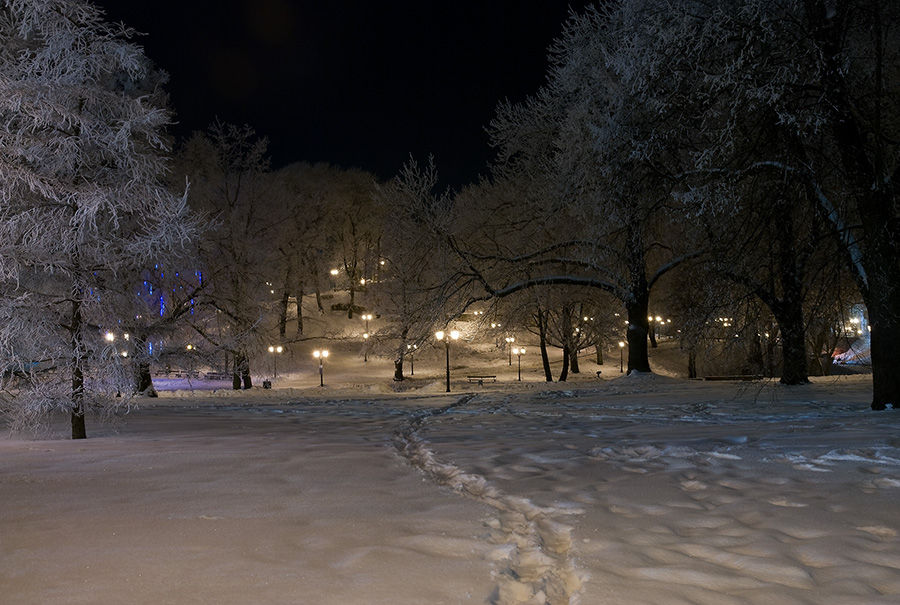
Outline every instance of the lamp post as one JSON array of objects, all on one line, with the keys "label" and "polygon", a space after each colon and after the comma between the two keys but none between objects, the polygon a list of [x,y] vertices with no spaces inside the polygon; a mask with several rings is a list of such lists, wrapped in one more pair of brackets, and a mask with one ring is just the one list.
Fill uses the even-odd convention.
[{"label": "lamp post", "polygon": [[623,373],[623,353],[625,345],[626,344],[622,341],[618,342],[620,349],[620,373]]},{"label": "lamp post", "polygon": [[407,349],[410,360],[411,370],[410,375],[414,377],[414,352],[418,345],[407,344]]},{"label": "lamp post", "polygon": [[451,392],[450,385],[450,357],[449,353],[450,349],[450,341],[459,339],[459,331],[453,330],[447,336],[442,330],[435,333],[436,339],[444,342],[446,350],[446,392]]},{"label": "lamp post", "polygon": [[369,321],[373,319],[373,315],[369,314],[364,314],[361,316],[364,321],[365,319],[365,324],[366,332],[370,331],[369,330]]},{"label": "lamp post", "polygon": [[324,386],[324,367],[323,363],[325,358],[328,357],[329,353],[327,350],[317,350],[313,352],[314,357],[319,360],[320,387]]},{"label": "lamp post", "polygon": [[273,378],[277,378],[277,359],[275,355],[276,353],[279,354],[283,351],[283,346],[269,346],[268,350],[273,356]]},{"label": "lamp post", "polygon": [[367,352],[368,344],[367,344],[369,336],[368,332],[367,332],[363,334],[364,340],[364,362],[367,362]]},{"label": "lamp post", "polygon": [[509,366],[511,366],[512,351],[510,348],[515,339],[514,337],[506,337],[505,340],[506,341],[509,354]]},{"label": "lamp post", "polygon": [[518,366],[518,381],[521,381],[521,357],[525,352],[525,348],[514,348],[512,352],[517,356]]}]

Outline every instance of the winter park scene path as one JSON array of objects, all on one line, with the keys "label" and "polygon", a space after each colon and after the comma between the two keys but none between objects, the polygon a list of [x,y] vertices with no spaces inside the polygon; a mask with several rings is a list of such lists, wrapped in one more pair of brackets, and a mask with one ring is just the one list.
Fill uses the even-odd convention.
[{"label": "winter park scene path", "polygon": [[375,603],[802,604],[895,603],[900,597],[900,529],[896,503],[900,490],[900,440],[896,418],[867,410],[870,387],[866,377],[824,378],[805,386],[785,388],[775,384],[705,383],[646,374],[580,385],[461,386],[458,393],[380,394],[262,390],[225,397],[167,394],[85,441],[0,440],[0,582],[4,603]]}]

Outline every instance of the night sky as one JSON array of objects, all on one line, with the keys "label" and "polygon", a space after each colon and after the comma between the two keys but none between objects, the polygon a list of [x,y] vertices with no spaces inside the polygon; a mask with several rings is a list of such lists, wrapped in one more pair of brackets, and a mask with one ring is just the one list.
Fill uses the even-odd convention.
[{"label": "night sky", "polygon": [[131,0],[97,0],[110,21],[122,21],[146,35],[137,40],[151,59],[170,74],[169,91],[179,124],[173,130],[180,139],[218,119],[228,123],[247,124],[268,138],[274,168],[297,161],[326,162],[373,171],[381,180],[394,176],[411,153],[421,162],[434,155],[443,184],[458,188],[483,174],[493,154],[485,129],[501,99],[521,101],[545,81],[549,44],[560,34],[570,6],[580,11],[588,2],[536,0],[530,3],[506,0],[457,1],[243,0],[157,0],[148,3]]}]

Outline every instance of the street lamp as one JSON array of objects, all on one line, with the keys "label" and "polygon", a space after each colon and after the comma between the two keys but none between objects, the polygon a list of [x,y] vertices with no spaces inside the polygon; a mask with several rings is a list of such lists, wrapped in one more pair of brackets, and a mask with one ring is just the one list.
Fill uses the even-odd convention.
[{"label": "street lamp", "polygon": [[411,368],[411,376],[414,376],[414,352],[418,345],[407,344],[407,349],[410,360]]},{"label": "street lamp", "polygon": [[328,357],[329,353],[327,350],[315,350],[313,353],[314,357],[319,360],[319,364],[320,386],[324,386],[324,367],[323,363],[325,358]]},{"label": "street lamp", "polygon": [[521,381],[521,356],[526,353],[525,348],[515,348],[511,351],[517,356],[518,364],[518,381]]},{"label": "street lamp", "polygon": [[450,385],[450,358],[449,354],[450,348],[450,341],[459,339],[459,332],[453,329],[445,339],[445,334],[442,330],[435,333],[436,339],[444,342],[446,350],[446,392],[451,392]]},{"label": "street lamp", "polygon": [[283,346],[269,346],[268,350],[273,356],[273,377],[277,379],[277,359],[275,356],[276,353],[279,354],[283,351]]},{"label": "street lamp", "polygon": [[619,344],[620,350],[620,373],[623,373],[623,353],[625,345],[625,342],[621,341],[617,344]]},{"label": "street lamp", "polygon": [[369,330],[369,321],[373,319],[373,315],[369,314],[364,314],[360,317],[365,320],[366,324],[366,332],[370,331]]},{"label": "street lamp", "polygon": [[511,366],[512,350],[510,349],[511,345],[515,340],[515,338],[513,337],[506,337],[505,340],[506,341],[509,354],[509,366]]},{"label": "street lamp", "polygon": [[364,336],[364,362],[367,362],[367,350],[368,346],[367,344],[369,336],[369,334],[368,333],[364,333],[363,338]]}]

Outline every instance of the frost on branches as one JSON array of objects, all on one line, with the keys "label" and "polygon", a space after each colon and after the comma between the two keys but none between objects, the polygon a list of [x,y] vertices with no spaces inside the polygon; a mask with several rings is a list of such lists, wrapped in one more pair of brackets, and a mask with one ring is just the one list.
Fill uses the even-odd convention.
[{"label": "frost on branches", "polygon": [[79,0],[14,0],[0,3],[0,348],[2,375],[2,409],[15,429],[33,425],[52,411],[63,411],[72,415],[72,438],[85,438],[85,413],[106,411],[126,403],[132,392],[128,362],[104,336],[132,313],[140,270],[185,247],[194,229],[184,198],[170,195],[159,183],[165,171],[165,126],[169,120],[161,85],[164,78],[131,40],[133,32],[122,26],[105,23],[100,9]]}]

